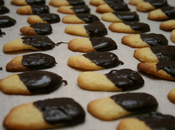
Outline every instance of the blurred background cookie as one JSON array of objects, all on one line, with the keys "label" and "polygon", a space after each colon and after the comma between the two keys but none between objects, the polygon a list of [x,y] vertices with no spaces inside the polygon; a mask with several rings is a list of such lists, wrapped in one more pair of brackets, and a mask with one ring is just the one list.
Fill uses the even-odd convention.
[{"label": "blurred background cookie", "polygon": [[171,19],[173,20],[168,20],[164,22],[163,21],[160,25],[160,29],[161,29],[165,31],[173,30],[175,27],[175,19]]},{"label": "blurred background cookie", "polygon": [[175,29],[171,32],[171,36],[170,37],[173,43],[174,42],[175,44]]},{"label": "blurred background cookie", "polygon": [[0,14],[4,14],[9,13],[10,10],[8,10],[10,9],[5,6],[1,5],[0,6]]},{"label": "blurred background cookie", "polygon": [[14,26],[16,24],[16,20],[15,19],[5,15],[1,16],[0,17],[0,28],[4,28]]},{"label": "blurred background cookie", "polygon": [[124,1],[122,0],[90,0],[90,4],[96,6],[102,5],[102,4],[115,3],[122,3]]},{"label": "blurred background cookie", "polygon": [[16,5],[24,6],[25,5],[42,5],[46,3],[45,0],[12,0],[11,3],[11,4]]},{"label": "blurred background cookie", "polygon": [[50,0],[49,4],[56,7],[64,6],[68,6],[73,5],[71,6],[85,5],[85,2],[82,0]]},{"label": "blurred background cookie", "polygon": [[130,0],[128,3],[132,5],[137,5],[137,4],[145,1],[146,0]]},{"label": "blurred background cookie", "polygon": [[0,0],[0,5],[4,5],[4,0]]},{"label": "blurred background cookie", "polygon": [[173,88],[168,94],[167,96],[170,101],[175,104],[175,88]]}]

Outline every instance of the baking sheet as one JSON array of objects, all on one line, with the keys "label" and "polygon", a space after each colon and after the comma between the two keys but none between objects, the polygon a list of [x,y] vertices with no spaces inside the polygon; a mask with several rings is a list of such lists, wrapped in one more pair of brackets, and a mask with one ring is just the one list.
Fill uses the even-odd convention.
[{"label": "baking sheet", "polygon": [[[58,128],[54,130],[65,130],[115,130],[120,120],[108,121],[102,121],[96,118],[89,114],[86,108],[88,103],[93,100],[110,96],[115,94],[124,93],[122,92],[110,92],[90,91],[84,90],[79,87],[77,83],[77,77],[83,72],[72,68],[67,65],[67,61],[70,56],[79,55],[83,53],[77,52],[73,52],[68,49],[67,44],[62,44],[57,46],[51,50],[45,51],[40,51],[40,52],[52,55],[56,58],[57,64],[54,68],[44,69],[58,74],[63,77],[63,79],[68,81],[68,86],[62,86],[55,91],[49,94],[37,95],[30,96],[14,95],[6,95],[0,92],[0,123],[2,124],[5,117],[13,107],[26,103],[50,98],[61,97],[70,97],[79,102],[86,112],[86,118],[84,123],[71,127]],[[30,15],[20,15],[15,12],[20,6],[11,5],[10,2],[12,0],[5,0],[5,5],[10,9],[10,13],[3,15],[7,15],[17,20],[16,25],[8,28],[2,28],[2,31],[6,33],[6,35],[0,38],[0,67],[4,68],[0,73],[0,79],[4,78],[15,73],[10,72],[6,72],[5,66],[9,61],[15,57],[36,52],[37,51],[26,51],[19,53],[13,53],[7,54],[3,53],[3,45],[8,42],[15,39],[20,38],[23,36],[20,32],[19,29],[24,26],[28,26],[27,19]],[[170,102],[167,98],[167,95],[170,90],[174,88],[175,82],[171,81],[167,81],[144,73],[140,73],[144,79],[145,83],[143,87],[139,89],[130,92],[145,92],[151,94],[158,100],[159,104],[157,111],[166,114],[175,115],[175,105]],[[129,68],[137,71],[137,64],[140,62],[134,58],[133,55],[135,49],[122,44],[121,43],[121,38],[124,36],[129,34],[120,33],[116,33],[112,32],[108,28],[108,33],[107,37],[111,37],[114,41],[115,40],[118,46],[118,50],[110,51],[115,53],[125,64],[114,68],[96,71],[96,72],[104,74],[109,72],[112,69],[118,69]],[[47,36],[51,39],[56,43],[59,42],[68,42],[72,39],[77,38],[80,36],[75,36],[64,33],[64,28],[72,24],[65,24],[61,22],[51,25],[53,29],[53,33]],[[151,30],[149,33],[158,33],[163,34],[169,41],[169,45],[175,45],[170,39],[171,32],[166,32],[159,29],[159,24],[162,22],[152,21],[147,19],[148,13],[137,12],[139,15],[141,22],[149,23]],[[96,13],[96,7],[88,4],[90,0],[85,0],[86,4],[91,8],[91,13],[97,15],[101,19],[102,14]],[[54,7],[49,5],[51,13],[58,13],[61,19],[68,14],[63,14],[57,12],[58,7]],[[136,6],[128,5],[131,11],[136,11]],[[168,0],[168,3],[173,6],[175,6],[175,0]],[[101,20],[105,25],[107,29],[111,23]],[[4,130],[3,126],[0,124],[0,129]],[[50,0],[46,0],[47,6]],[[129,0],[123,0],[128,4]]]}]

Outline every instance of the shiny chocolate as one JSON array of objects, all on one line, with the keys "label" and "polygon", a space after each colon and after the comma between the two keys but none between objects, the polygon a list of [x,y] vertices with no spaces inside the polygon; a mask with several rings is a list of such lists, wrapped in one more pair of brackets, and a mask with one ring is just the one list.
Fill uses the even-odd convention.
[{"label": "shiny chocolate", "polygon": [[172,19],[175,18],[175,7],[171,6],[169,6],[160,8],[166,15],[166,16],[170,18],[168,19]]},{"label": "shiny chocolate", "polygon": [[30,5],[40,5],[45,4],[45,0],[24,0]]},{"label": "shiny chocolate", "polygon": [[117,55],[113,54],[115,53],[107,52],[90,52],[82,55],[87,58],[96,64],[96,65],[101,66],[105,68],[109,68],[118,66],[119,65],[123,64],[123,62],[118,59]]},{"label": "shiny chocolate", "polygon": [[136,113],[149,112],[154,111],[156,110],[158,106],[158,102],[157,101],[152,95],[145,93],[122,93],[124,94],[120,94],[112,96],[111,95],[111,100],[112,98],[115,102],[126,110],[130,112]]},{"label": "shiny chocolate", "polygon": [[69,4],[74,6],[81,5],[85,5],[85,2],[82,0],[67,0]]},{"label": "shiny chocolate", "polygon": [[102,0],[106,2],[104,3],[108,3],[106,4],[111,3],[122,3],[124,1],[122,0]]},{"label": "shiny chocolate", "polygon": [[70,125],[75,125],[81,123],[83,123],[85,120],[85,112],[81,105],[71,98],[66,98],[66,97],[64,98],[60,98],[48,99],[40,101],[37,101],[33,103],[43,114],[44,120],[48,123],[52,125],[61,124],[69,126]]},{"label": "shiny chocolate", "polygon": [[93,47],[96,51],[102,51],[100,52],[104,51],[107,51],[117,49],[117,45],[116,45],[115,41],[108,37],[93,37],[88,39],[90,40]]},{"label": "shiny chocolate", "polygon": [[9,9],[6,7],[2,5],[0,5],[0,14],[4,14],[9,12]]},{"label": "shiny chocolate", "polygon": [[96,16],[92,14],[76,14],[77,17],[82,20],[86,23],[91,23],[95,21],[100,21],[100,19]]},{"label": "shiny chocolate", "polygon": [[130,10],[127,5],[126,3],[122,2],[120,3],[108,3],[109,6],[115,11],[130,11]]},{"label": "shiny chocolate", "polygon": [[139,21],[139,17],[137,13],[136,12],[124,11],[116,11],[111,13],[113,13],[113,14],[123,21]]},{"label": "shiny chocolate", "polygon": [[0,5],[4,5],[4,0],[0,0]]},{"label": "shiny chocolate", "polygon": [[90,8],[86,5],[82,5],[78,6],[73,6],[71,9],[75,12],[73,13],[79,14],[89,13],[88,14],[90,13]]},{"label": "shiny chocolate", "polygon": [[33,25],[30,26],[35,30],[35,31],[37,34],[42,35],[47,35],[52,33],[52,26],[50,24],[46,23],[37,23]]},{"label": "shiny chocolate", "polygon": [[47,21],[49,23],[55,23],[60,22],[60,18],[58,14],[50,13],[46,13],[48,14],[38,14],[38,15],[43,21]]},{"label": "shiny chocolate", "polygon": [[91,37],[101,37],[107,35],[107,29],[106,29],[104,24],[103,23],[99,21],[96,21],[88,25],[86,25],[84,26],[86,30],[86,31],[89,35]]},{"label": "shiny chocolate", "polygon": [[144,81],[142,77],[141,78],[140,74],[135,71],[134,71],[130,69],[123,69],[119,70],[111,70],[109,73],[105,74],[107,78],[115,84],[115,86],[122,89],[122,91],[132,90],[137,89],[143,86],[144,85]]},{"label": "shiny chocolate", "polygon": [[44,14],[49,13],[49,7],[46,5],[31,5],[32,10],[33,14]]},{"label": "shiny chocolate", "polygon": [[163,7],[168,6],[167,0],[151,0],[149,3],[154,6],[154,7],[159,8]]},{"label": "shiny chocolate", "polygon": [[5,16],[0,16],[0,28],[3,28],[10,27],[16,24],[16,20],[8,16],[3,15]]}]

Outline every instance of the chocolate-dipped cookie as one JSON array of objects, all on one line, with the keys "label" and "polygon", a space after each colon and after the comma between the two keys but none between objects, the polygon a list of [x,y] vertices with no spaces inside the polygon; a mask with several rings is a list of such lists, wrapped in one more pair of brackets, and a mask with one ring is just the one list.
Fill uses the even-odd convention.
[{"label": "chocolate-dipped cookie", "polygon": [[25,5],[42,5],[46,3],[45,0],[12,0],[11,3],[11,4],[16,5],[24,6]]},{"label": "chocolate-dipped cookie", "polygon": [[122,0],[90,0],[90,4],[96,6],[98,6],[103,4],[107,4],[110,3],[108,4],[113,3],[122,3],[124,1]]},{"label": "chocolate-dipped cookie", "polygon": [[82,0],[50,0],[49,4],[55,7],[66,6],[71,6],[69,5],[74,6],[85,5],[85,2]]},{"label": "chocolate-dipped cookie", "polygon": [[0,16],[0,28],[4,28],[14,26],[16,24],[16,20],[8,16],[4,15],[2,16]]},{"label": "chocolate-dipped cookie", "polygon": [[0,5],[4,5],[4,0],[0,0]]},{"label": "chocolate-dipped cookie", "polygon": [[6,6],[0,5],[0,14],[5,14],[9,12],[10,11]]}]

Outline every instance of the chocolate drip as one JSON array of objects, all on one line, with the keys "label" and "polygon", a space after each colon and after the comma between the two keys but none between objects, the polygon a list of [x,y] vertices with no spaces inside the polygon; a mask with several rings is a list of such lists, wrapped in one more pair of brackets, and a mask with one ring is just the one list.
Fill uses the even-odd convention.
[{"label": "chocolate drip", "polygon": [[9,12],[9,9],[6,7],[2,5],[0,5],[0,14],[4,14]]},{"label": "chocolate drip", "polygon": [[91,37],[101,37],[107,35],[107,30],[104,25],[104,24],[99,21],[96,21],[88,25],[86,25],[84,26],[86,30],[86,31],[89,35]]},{"label": "chocolate drip", "polygon": [[153,96],[146,93],[127,93],[123,94],[120,94],[112,96],[111,97],[115,102],[125,109],[130,112],[138,112],[136,113],[145,112],[149,112],[154,111],[156,110],[158,106],[158,102],[157,101]]},{"label": "chocolate drip", "polygon": [[86,23],[91,23],[95,21],[100,21],[98,17],[92,14],[77,14],[76,16],[80,19],[84,21]]},{"label": "chocolate drip", "polygon": [[115,40],[114,42],[111,38],[105,37],[94,37],[90,38],[91,43],[94,49],[98,51],[107,51],[115,49],[117,49],[117,44],[116,46]]},{"label": "chocolate drip", "polygon": [[54,73],[45,71],[28,71],[30,72],[21,73],[23,74],[18,74],[21,81],[26,85],[28,89],[32,94],[36,94],[49,93],[51,92],[60,86],[61,86],[62,82],[62,77]]},{"label": "chocolate drip", "polygon": [[0,37],[2,37],[2,35],[5,35],[5,32],[2,32],[1,28],[0,30]]},{"label": "chocolate drip", "polygon": [[147,43],[151,46],[155,46],[168,45],[168,41],[164,35],[160,34],[157,34],[151,33],[149,34],[140,34],[142,40]]},{"label": "chocolate drip", "polygon": [[84,122],[85,118],[85,111],[83,109],[77,102],[70,98],[57,98],[53,99],[49,99],[41,101],[38,101],[34,102],[34,106],[36,106],[43,114],[45,121],[50,124],[54,125],[58,124],[69,125],[73,125]]},{"label": "chocolate drip", "polygon": [[70,3],[69,4],[74,6],[81,5],[85,5],[85,2],[82,0],[66,0]]},{"label": "chocolate drip", "polygon": [[16,20],[8,16],[0,16],[0,28],[3,28],[10,27],[16,24]]},{"label": "chocolate drip", "polygon": [[154,6],[154,7],[159,8],[163,7],[168,6],[167,0],[151,0],[149,3]]},{"label": "chocolate drip", "polygon": [[30,5],[40,5],[45,4],[45,0],[24,0]]},{"label": "chocolate drip", "polygon": [[4,5],[4,0],[0,0],[0,5]]},{"label": "chocolate drip", "polygon": [[37,23],[35,24],[30,26],[35,30],[35,32],[38,34],[43,35],[47,35],[52,33],[52,28],[50,24],[44,23]]},{"label": "chocolate drip", "polygon": [[31,5],[32,10],[33,14],[44,14],[49,13],[49,7],[46,5]]},{"label": "chocolate drip", "polygon": [[90,52],[82,55],[89,59],[96,64],[96,65],[101,66],[105,68],[109,68],[118,66],[119,65],[123,64],[123,62],[119,60],[117,56],[113,53],[109,52]]},{"label": "chocolate drip", "polygon": [[110,3],[123,3],[123,0],[104,0],[106,4],[107,2],[107,4]]},{"label": "chocolate drip", "polygon": [[33,36],[22,37],[24,45],[25,44],[30,45],[38,49],[43,50],[47,50],[51,49],[55,47],[55,43],[49,38],[47,36],[35,35],[31,35]]},{"label": "chocolate drip", "polygon": [[71,9],[77,14],[90,13],[90,8],[86,5],[82,5],[80,6],[73,6]]},{"label": "chocolate drip", "polygon": [[109,6],[115,11],[129,11],[130,10],[127,5],[126,3],[122,2],[120,3],[108,3]]},{"label": "chocolate drip", "polygon": [[41,14],[37,15],[44,21],[47,21],[49,23],[55,23],[60,22],[60,18],[58,14],[50,13],[46,14]]},{"label": "chocolate drip", "polygon": [[115,84],[115,86],[122,89],[122,91],[131,90],[139,88],[143,86],[144,85],[144,81],[142,77],[135,71],[128,69],[123,69],[121,70],[112,70],[108,73],[106,74],[107,78]]},{"label": "chocolate drip", "polygon": [[114,12],[111,12],[118,17],[120,19],[124,21],[139,21],[139,17],[137,13],[136,12],[122,11],[118,11]]},{"label": "chocolate drip", "polygon": [[161,10],[171,19],[175,18],[175,7],[169,6],[165,7],[162,7]]}]

